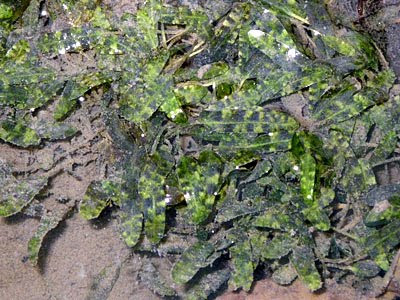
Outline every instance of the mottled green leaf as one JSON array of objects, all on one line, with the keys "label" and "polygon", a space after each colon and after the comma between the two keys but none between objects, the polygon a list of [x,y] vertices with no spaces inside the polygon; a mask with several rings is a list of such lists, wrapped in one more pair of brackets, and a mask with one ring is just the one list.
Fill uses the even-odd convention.
[{"label": "mottled green leaf", "polygon": [[19,64],[23,62],[27,59],[27,55],[30,51],[30,47],[28,42],[25,40],[20,40],[10,48],[7,52],[5,56],[9,59],[13,61],[17,64]]},{"label": "mottled green leaf", "polygon": [[158,27],[158,22],[161,16],[161,12],[160,11],[162,6],[160,2],[155,0],[150,0],[145,8],[138,11],[137,16],[137,22],[138,28],[143,34],[143,38],[145,43],[149,45],[149,49],[155,49],[158,45],[158,35],[157,31]]},{"label": "mottled green leaf", "polygon": [[315,160],[311,154],[312,153],[308,153],[308,152],[301,156],[300,161],[301,178],[300,179],[300,189],[304,199],[304,201],[308,206],[312,206],[314,195],[314,189],[316,169],[316,164]]},{"label": "mottled green leaf", "polygon": [[364,219],[364,222],[366,226],[377,226],[386,224],[392,220],[394,218],[399,218],[400,216],[400,211],[398,207],[394,207],[389,201],[385,200],[383,201],[377,202],[374,206],[371,211],[369,211],[366,215]]},{"label": "mottled green leaf", "polygon": [[172,270],[172,277],[174,281],[181,284],[186,283],[201,269],[213,263],[221,254],[220,252],[215,252],[215,246],[209,242],[198,241],[193,245],[187,249],[185,251],[180,258],[175,264]]},{"label": "mottled green leaf", "polygon": [[293,248],[293,252],[290,258],[290,260],[296,271],[299,277],[311,291],[315,291],[322,287],[322,283],[321,278],[319,273],[315,265],[315,257],[312,249],[306,246],[298,246]]},{"label": "mottled green leaf", "polygon": [[142,231],[143,225],[143,215],[142,213],[135,204],[127,202],[122,203],[122,209],[119,215],[120,217],[120,229],[122,237],[127,245],[130,247],[134,247],[138,242]]},{"label": "mottled green leaf", "polygon": [[[225,201],[219,209],[216,217],[216,221],[221,223],[230,221],[239,217],[243,217],[247,215],[256,213],[265,210],[265,208],[262,202],[257,203],[253,203],[253,202],[249,200],[239,201],[233,197],[228,197],[230,198],[225,200]],[[228,192],[234,192],[234,190],[228,190]],[[235,193],[234,195],[236,198],[237,196]]]},{"label": "mottled green leaf", "polygon": [[137,80],[140,82],[136,87],[122,86],[120,89],[124,92],[120,101],[120,111],[124,118],[135,123],[139,123],[151,117],[151,116],[159,107],[163,103],[175,97],[170,85],[172,84],[171,79],[167,76],[160,76],[163,68],[169,57],[169,52],[162,52],[160,55],[145,63],[139,79]]},{"label": "mottled green leaf", "polygon": [[187,121],[187,117],[185,113],[182,108],[182,104],[181,103],[177,97],[169,97],[160,107],[161,111],[166,113],[168,117],[168,118],[177,123],[184,123]]},{"label": "mottled green leaf", "polygon": [[69,80],[66,84],[62,94],[60,100],[57,104],[54,111],[54,119],[58,121],[65,119],[78,105],[78,101],[84,101],[85,99],[83,95],[87,92],[96,87],[109,81],[108,77],[101,73],[94,73],[92,74],[86,74],[78,76],[73,80]]},{"label": "mottled green leaf", "polygon": [[398,197],[400,194],[400,184],[390,184],[386,185],[377,185],[372,188],[363,196],[363,200],[370,206],[374,206],[379,202],[388,200],[390,202],[391,197]]},{"label": "mottled green leaf", "polygon": [[328,216],[324,210],[319,206],[317,202],[316,202],[311,206],[304,209],[303,208],[303,213],[306,219],[310,221],[315,227],[316,228],[323,231],[326,231],[330,229],[330,221]]},{"label": "mottled green leaf", "polygon": [[13,11],[12,7],[2,3],[1,5],[0,3],[0,20],[9,19],[11,19],[13,16]]},{"label": "mottled green leaf", "polygon": [[231,277],[230,282],[234,287],[236,289],[243,288],[243,290],[248,291],[250,290],[253,282],[253,273],[256,266],[253,261],[252,254],[251,244],[249,240],[244,241],[235,243],[229,250],[232,261],[233,267],[233,273]]},{"label": "mottled green leaf", "polygon": [[284,256],[286,255],[292,250],[294,242],[290,235],[288,234],[279,234],[281,235],[276,235],[272,240],[265,245],[263,250],[262,252],[262,256],[266,259],[279,259]]},{"label": "mottled green leaf", "polygon": [[203,151],[197,160],[186,156],[182,158],[177,167],[177,174],[179,178],[179,182],[186,201],[191,219],[194,223],[199,224],[205,221],[211,212],[221,181],[222,162],[218,156],[212,151]]},{"label": "mottled green leaf", "polygon": [[384,270],[388,270],[390,265],[390,251],[400,243],[400,220],[397,219],[379,229],[374,231],[366,237],[362,239],[362,243],[364,246],[365,250],[374,260],[377,265]]},{"label": "mottled green leaf", "polygon": [[156,244],[163,238],[165,229],[165,212],[167,197],[164,190],[165,178],[155,167],[150,164],[147,164],[141,174],[138,184],[138,191],[139,195],[144,202],[144,211],[145,225],[144,227],[146,235],[152,243]]},{"label": "mottled green leaf", "polygon": [[88,220],[92,219],[97,218],[104,209],[106,207],[110,204],[110,196],[111,196],[105,188],[105,186],[107,183],[105,180],[104,182],[98,181],[93,181],[88,187],[80,205],[79,210],[81,216]]},{"label": "mottled green leaf", "polygon": [[266,152],[271,152],[288,149],[292,133],[298,126],[297,122],[289,116],[281,112],[270,110],[266,110],[260,107],[254,107],[251,109],[240,109],[238,106],[234,107],[225,102],[222,107],[216,107],[212,109],[204,110],[197,121],[192,134],[197,137],[201,138],[203,143],[212,143],[222,153],[233,151],[248,150],[256,150]]},{"label": "mottled green leaf", "polygon": [[21,147],[37,146],[41,143],[41,139],[36,131],[29,127],[21,120],[19,121],[3,121],[0,125],[0,138],[2,140]]},{"label": "mottled green leaf", "polygon": [[42,122],[44,123],[35,124],[35,129],[37,133],[42,139],[46,139],[52,141],[60,140],[64,139],[69,138],[77,134],[78,130],[75,128],[67,124],[63,123],[50,123],[46,122],[46,123]]},{"label": "mottled green leaf", "polygon": [[255,218],[253,222],[253,225],[259,227],[263,227],[275,229],[287,230],[291,228],[290,223],[290,216],[285,211],[285,207],[282,207],[278,208],[272,208],[268,209],[265,213]]},{"label": "mottled green leaf", "polygon": [[341,180],[341,183],[345,189],[349,192],[360,193],[367,190],[376,184],[375,176],[370,165],[367,160],[363,159],[357,159],[353,158],[347,162],[347,166],[344,174]]}]

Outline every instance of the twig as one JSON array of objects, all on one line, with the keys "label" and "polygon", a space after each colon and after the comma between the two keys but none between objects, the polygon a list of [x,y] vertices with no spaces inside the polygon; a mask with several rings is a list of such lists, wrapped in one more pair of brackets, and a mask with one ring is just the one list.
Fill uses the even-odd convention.
[{"label": "twig", "polygon": [[400,257],[400,249],[399,249],[393,260],[390,268],[386,273],[382,281],[383,281],[382,285],[381,286],[375,293],[375,297],[378,297],[385,293],[390,283],[394,276]]},{"label": "twig", "polygon": [[358,216],[358,217],[353,218],[353,220],[349,223],[345,225],[345,226],[340,229],[344,231],[349,231],[351,229],[356,225],[362,220],[362,216]]},{"label": "twig", "polygon": [[355,241],[359,241],[359,239],[355,236],[348,233],[340,229],[333,227],[332,226],[332,230],[351,239]]},{"label": "twig", "polygon": [[337,228],[342,229],[344,227],[346,219],[346,217],[350,209],[352,202],[350,198],[345,204],[345,206],[342,211],[343,216],[342,217],[337,226]]},{"label": "twig", "polygon": [[384,69],[388,69],[389,68],[389,64],[386,59],[384,55],[381,50],[375,42],[371,40],[373,45],[374,46],[376,51],[377,51],[378,57],[379,60],[381,64],[384,68]]},{"label": "twig", "polygon": [[353,264],[353,263],[367,258],[369,256],[366,254],[362,254],[358,256],[353,256],[348,258],[342,259],[333,259],[325,258],[319,259],[323,262],[326,263],[337,264],[341,264],[348,265]]},{"label": "twig", "polygon": [[375,163],[377,164],[372,165],[373,168],[379,166],[391,163],[391,162],[395,162],[400,161],[400,157],[394,157],[389,159],[388,159],[381,162]]}]

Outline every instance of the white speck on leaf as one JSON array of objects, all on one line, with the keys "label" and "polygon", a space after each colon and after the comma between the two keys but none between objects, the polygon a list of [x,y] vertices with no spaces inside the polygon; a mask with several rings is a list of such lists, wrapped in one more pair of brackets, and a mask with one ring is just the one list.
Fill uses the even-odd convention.
[{"label": "white speck on leaf", "polygon": [[249,30],[248,32],[248,36],[258,39],[264,36],[265,34],[266,33],[260,30]]},{"label": "white speck on leaf", "polygon": [[292,48],[288,50],[286,57],[287,60],[290,61],[294,59],[299,53],[296,49]]}]

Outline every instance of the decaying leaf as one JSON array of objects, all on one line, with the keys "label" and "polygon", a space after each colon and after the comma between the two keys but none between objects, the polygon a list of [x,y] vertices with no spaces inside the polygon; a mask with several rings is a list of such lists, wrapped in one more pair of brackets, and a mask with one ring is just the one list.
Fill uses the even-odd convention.
[{"label": "decaying leaf", "polygon": [[151,262],[147,262],[143,267],[140,275],[140,279],[149,289],[153,291],[157,294],[164,297],[169,297],[176,296],[176,292],[170,287],[168,286],[162,276]]},{"label": "decaying leaf", "polygon": [[296,271],[291,264],[287,264],[282,266],[275,271],[274,272],[272,276],[272,279],[279,284],[283,285],[287,285],[292,283],[297,277],[297,275]]},{"label": "decaying leaf", "polygon": [[38,257],[41,246],[44,239],[48,232],[57,227],[60,222],[64,219],[64,216],[58,216],[44,215],[41,219],[38,228],[33,236],[28,243],[28,250],[29,258],[32,264],[36,265],[38,261]]},{"label": "decaying leaf", "polygon": [[4,161],[0,160],[0,177],[1,191],[0,212],[0,216],[7,217],[15,214],[19,212],[30,203],[39,192],[47,185],[48,179],[46,178],[28,178],[24,180],[20,180],[15,178],[12,174],[11,168],[7,165]]},{"label": "decaying leaf", "polygon": [[221,269],[223,270],[218,269],[202,277],[199,282],[195,283],[193,287],[191,287],[187,297],[187,299],[193,300],[198,299],[205,299],[203,300],[209,299],[209,296],[213,294],[219,290],[228,280],[230,276],[230,270],[227,268]]}]

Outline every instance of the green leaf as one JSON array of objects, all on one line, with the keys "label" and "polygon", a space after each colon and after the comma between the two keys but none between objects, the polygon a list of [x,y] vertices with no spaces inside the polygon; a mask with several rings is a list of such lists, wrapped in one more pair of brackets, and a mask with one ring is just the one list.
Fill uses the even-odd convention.
[{"label": "green leaf", "polygon": [[233,267],[233,273],[231,277],[230,282],[235,289],[243,288],[243,290],[248,291],[250,290],[253,282],[253,273],[256,266],[253,261],[251,244],[249,240],[244,241],[235,243],[229,250],[232,261]]},{"label": "green leaf", "polygon": [[253,225],[257,227],[262,227],[275,229],[288,230],[291,228],[290,222],[290,218],[289,214],[286,213],[286,209],[285,207],[282,207],[278,208],[272,208],[268,209],[265,213],[255,218],[253,222]]},{"label": "green leaf", "polygon": [[180,258],[173,267],[172,272],[172,277],[175,282],[181,284],[187,283],[200,269],[206,267],[214,262],[221,254],[220,252],[215,252],[215,246],[209,242],[198,241],[193,245],[184,251]]},{"label": "green leaf", "polygon": [[163,52],[147,62],[143,62],[140,78],[137,80],[141,83],[135,87],[121,86],[122,97],[119,103],[121,113],[124,118],[135,123],[139,123],[150,118],[157,109],[166,101],[170,101],[175,97],[172,89],[171,88],[172,83],[170,78],[167,76],[160,76],[163,68],[169,57],[169,52]]},{"label": "green leaf", "polygon": [[313,156],[308,152],[301,156],[300,161],[301,178],[300,179],[300,189],[303,196],[305,202],[307,206],[311,206],[313,202],[314,198],[314,190],[316,170],[316,162]]},{"label": "green leaf", "polygon": [[265,245],[263,250],[262,253],[263,258],[268,259],[279,259],[286,255],[292,250],[293,246],[293,238],[288,234],[282,234],[278,235],[275,235],[273,239]]},{"label": "green leaf", "polygon": [[145,225],[144,227],[146,235],[153,244],[158,244],[163,237],[165,229],[165,213],[167,197],[164,190],[165,180],[165,176],[161,175],[159,170],[156,167],[149,163],[144,168],[139,179],[138,186],[138,193],[144,203],[144,211]]},{"label": "green leaf", "polygon": [[137,190],[137,182],[135,176],[139,171],[135,169],[133,170],[128,170],[126,174],[125,173],[126,181],[122,187],[122,191],[120,199],[120,205],[121,209],[119,213],[120,221],[120,228],[121,234],[126,244],[130,247],[134,247],[139,241],[142,232],[143,226],[143,203],[140,199]]},{"label": "green leaf", "polygon": [[369,165],[368,161],[364,159],[359,159],[353,158],[348,160],[344,175],[341,179],[341,183],[347,192],[354,193],[360,193],[369,189],[376,184],[375,176],[372,169]]},{"label": "green leaf", "polygon": [[102,182],[100,181],[93,181],[88,187],[80,205],[79,210],[81,216],[87,220],[93,219],[98,217],[103,210],[110,204],[110,196],[111,196],[105,188],[107,184],[106,180]]},{"label": "green leaf", "polygon": [[160,106],[160,111],[164,112],[167,114],[168,118],[177,123],[186,123],[187,119],[187,117],[185,113],[182,108],[182,104],[181,103],[177,97],[172,97],[168,99]]},{"label": "green leaf", "polygon": [[378,275],[378,274],[381,270],[377,265],[377,264],[370,260],[367,260],[363,261],[357,262],[350,267],[350,270],[359,277],[363,279],[366,278],[372,278]]},{"label": "green leaf", "polygon": [[306,208],[302,211],[306,219],[310,221],[315,227],[316,228],[322,231],[326,231],[330,229],[330,220],[328,216],[321,206],[320,208],[319,203],[315,202],[312,206]]},{"label": "green leaf", "polygon": [[[50,68],[42,66],[32,58],[32,52],[27,53],[27,45],[15,45],[15,50],[19,53],[9,52],[10,58],[1,63],[3,72],[0,75],[0,105],[14,106],[20,109],[34,109],[42,106],[55,96],[58,91],[63,87],[64,80],[58,78],[56,71]],[[12,60],[19,59],[18,63]],[[28,56],[27,62],[25,56]],[[21,47],[25,50],[20,49]],[[15,57],[12,59],[11,56]]]},{"label": "green leaf", "polygon": [[136,15],[137,19],[137,24],[138,28],[143,34],[143,38],[145,43],[149,45],[149,49],[153,49],[157,48],[158,44],[158,32],[157,34],[158,27],[158,23],[161,16],[161,11],[160,11],[162,7],[159,1],[151,0],[147,4],[144,8],[139,10]]},{"label": "green leaf", "polygon": [[322,284],[321,278],[319,273],[315,265],[315,257],[312,249],[306,246],[298,246],[293,248],[293,252],[290,258],[290,260],[296,271],[299,277],[311,291],[315,291],[321,288]]},{"label": "green leaf", "polygon": [[40,123],[35,124],[35,129],[37,133],[42,139],[46,139],[52,141],[60,140],[72,137],[77,134],[78,130],[75,128],[67,124],[63,123],[50,123],[48,122],[44,123],[38,122]]},{"label": "green leaf", "polygon": [[92,89],[101,85],[109,81],[108,77],[101,73],[94,73],[90,74],[86,74],[78,76],[73,80],[68,80],[61,96],[60,100],[57,104],[54,111],[54,119],[58,121],[65,119],[78,105],[78,98],[83,97],[83,95]]},{"label": "green leaf", "polygon": [[214,205],[215,197],[218,192],[221,181],[222,162],[218,156],[212,151],[203,151],[197,160],[186,156],[181,159],[177,167],[177,173],[182,192],[183,192],[188,206],[188,210],[192,222],[199,224],[205,221],[208,217]]},{"label": "green leaf", "polygon": [[13,11],[12,7],[9,6],[5,4],[1,3],[0,6],[0,20],[9,19],[11,19],[13,16]]},{"label": "green leaf", "polygon": [[396,205],[396,203],[392,203],[392,201],[396,199],[400,194],[400,184],[390,184],[386,185],[377,185],[372,188],[363,196],[363,200],[370,206],[374,206],[380,202],[383,201],[389,201],[392,205]]},{"label": "green leaf", "polygon": [[41,139],[35,130],[25,125],[21,119],[17,121],[5,121],[1,122],[0,127],[0,138],[2,140],[21,147],[37,146],[41,143]]},{"label": "green leaf", "polygon": [[244,150],[271,152],[288,149],[291,135],[298,126],[297,122],[289,116],[283,113],[258,107],[254,107],[250,109],[241,109],[237,106],[233,107],[227,102],[222,102],[219,107],[209,108],[202,112],[191,133],[195,136],[202,140],[203,143],[211,143],[222,153]]},{"label": "green leaf", "polygon": [[390,251],[400,243],[400,220],[396,219],[387,225],[384,226],[378,230],[377,229],[361,240],[366,252],[372,257],[377,265],[381,268],[386,271],[389,269],[390,263],[389,257]]},{"label": "green leaf", "polygon": [[5,56],[9,59],[13,61],[17,64],[20,64],[27,60],[27,55],[30,51],[30,47],[28,42],[25,40],[20,40],[10,48],[7,52]]},{"label": "green leaf", "polygon": [[134,247],[139,241],[143,226],[143,216],[142,212],[138,209],[137,205],[127,202],[123,202],[122,209],[119,215],[120,219],[120,227],[121,235],[125,242],[129,247]]},{"label": "green leaf", "polygon": [[235,188],[227,189],[227,198],[224,202],[219,209],[216,217],[216,221],[220,223],[224,223],[237,218],[263,211],[265,210],[265,203],[261,201],[257,203],[250,200],[246,200],[240,201],[237,200],[238,195],[235,192]]}]

